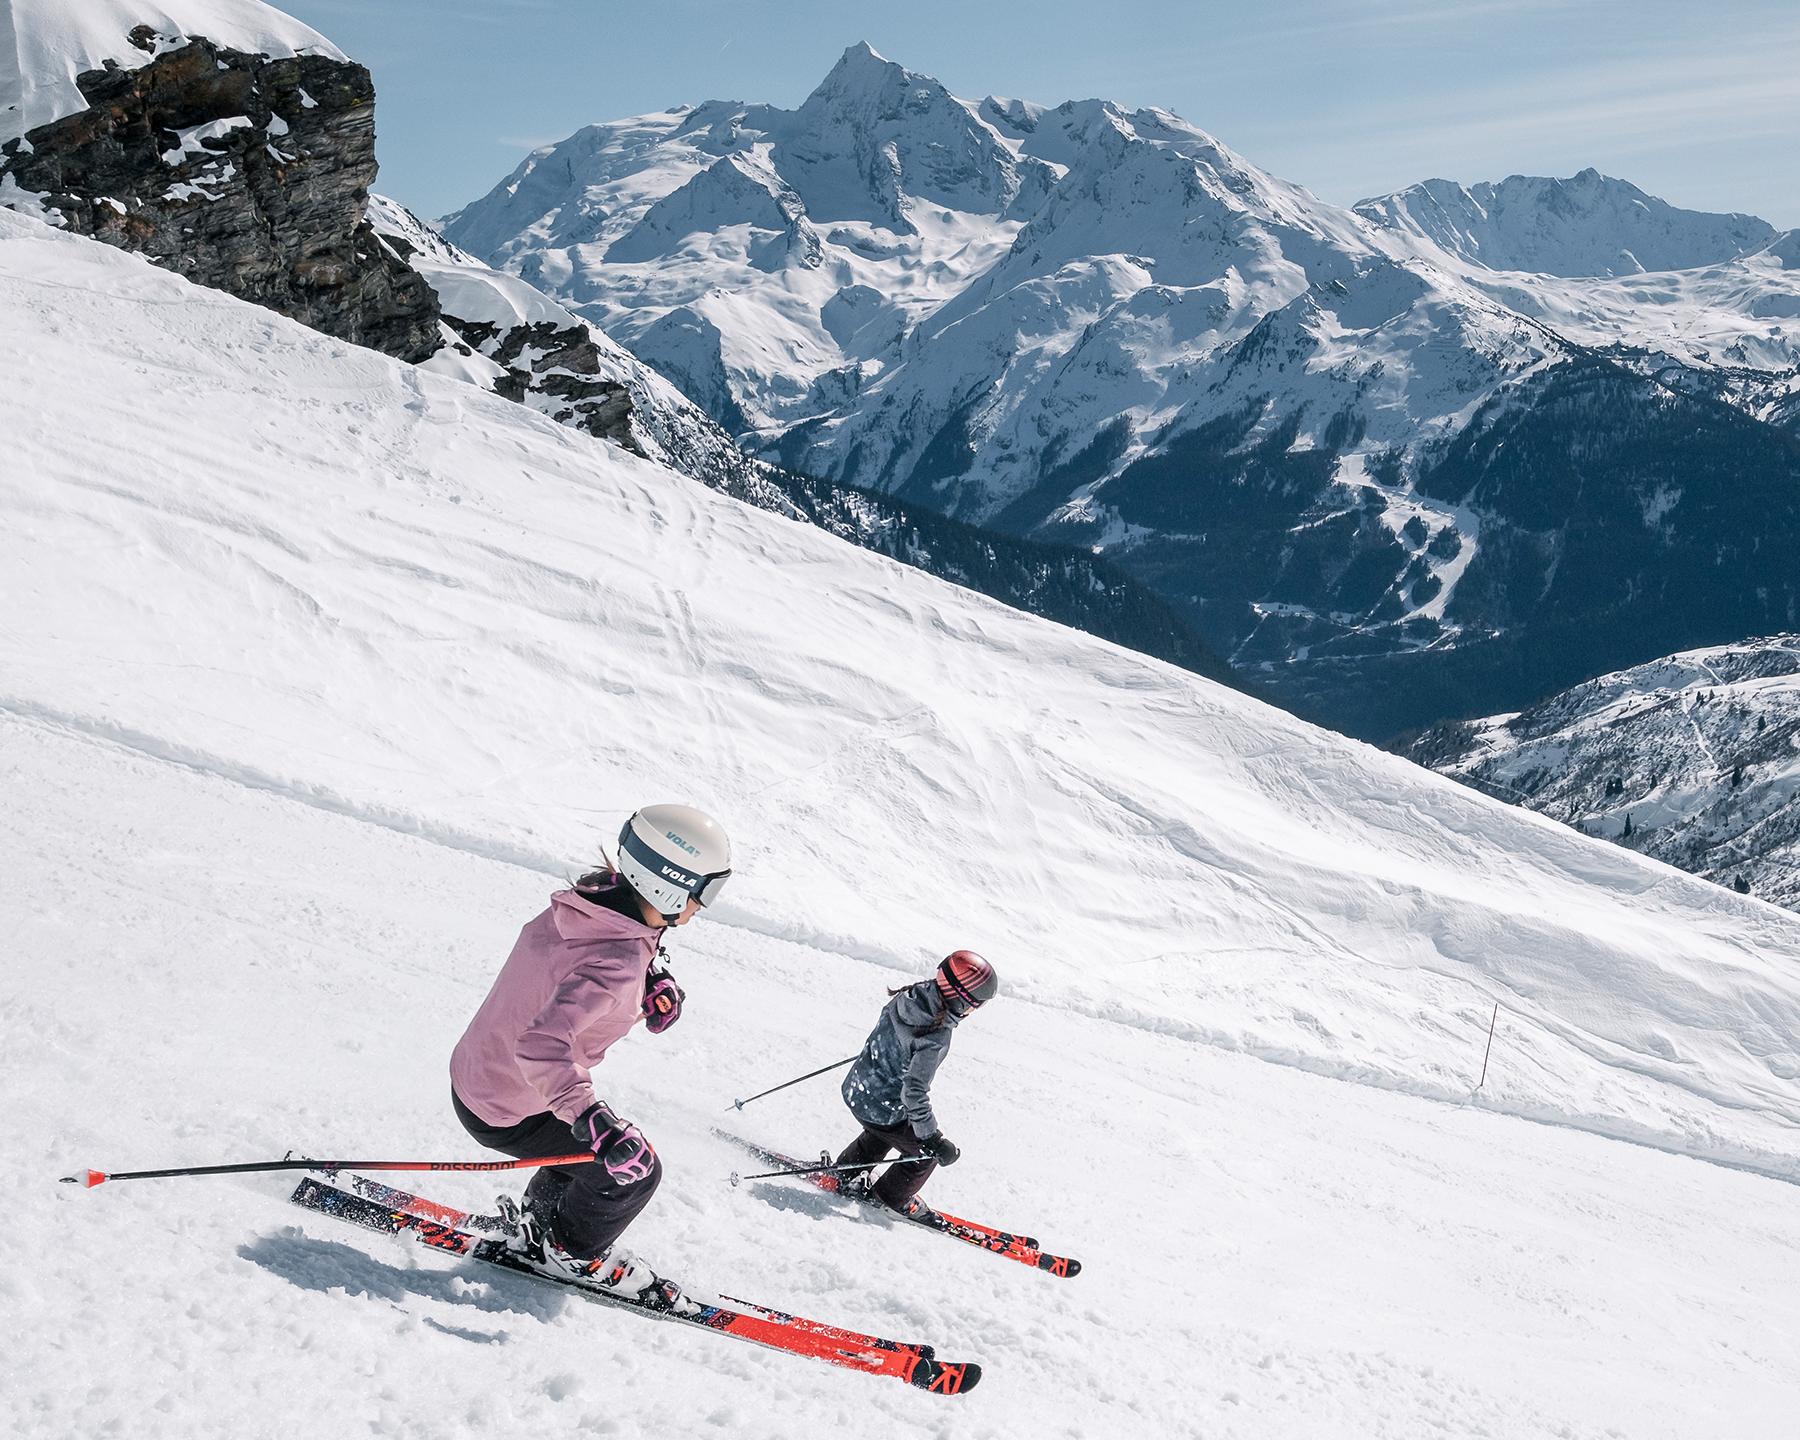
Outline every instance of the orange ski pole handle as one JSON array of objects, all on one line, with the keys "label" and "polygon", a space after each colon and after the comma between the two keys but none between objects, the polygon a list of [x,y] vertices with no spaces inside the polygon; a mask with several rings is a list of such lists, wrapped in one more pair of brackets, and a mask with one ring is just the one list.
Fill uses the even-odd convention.
[{"label": "orange ski pole handle", "polygon": [[61,1183],[76,1184],[91,1189],[110,1181],[300,1170],[336,1171],[345,1169],[376,1171],[492,1172],[592,1163],[595,1159],[593,1152],[584,1151],[575,1154],[494,1161],[414,1161],[285,1159],[248,1163],[121,1172],[106,1172],[88,1169],[61,1178]]}]

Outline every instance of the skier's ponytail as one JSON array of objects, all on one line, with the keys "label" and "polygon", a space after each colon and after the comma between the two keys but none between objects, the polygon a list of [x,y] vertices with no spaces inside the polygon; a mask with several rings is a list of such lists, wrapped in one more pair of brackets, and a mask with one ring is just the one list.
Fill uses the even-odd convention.
[{"label": "skier's ponytail", "polygon": [[622,882],[622,877],[610,855],[602,844],[600,851],[601,868],[586,872],[578,879],[571,882],[571,887],[579,894],[590,897],[613,888]]}]

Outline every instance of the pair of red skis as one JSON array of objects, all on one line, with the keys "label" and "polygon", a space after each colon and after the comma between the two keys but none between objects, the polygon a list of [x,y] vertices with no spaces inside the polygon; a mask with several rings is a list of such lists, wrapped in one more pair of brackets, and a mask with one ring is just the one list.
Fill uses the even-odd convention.
[{"label": "pair of red skis", "polygon": [[[940,1361],[931,1345],[895,1341],[827,1324],[727,1296],[713,1296],[663,1278],[634,1297],[609,1290],[601,1283],[539,1268],[508,1243],[509,1226],[502,1218],[458,1210],[353,1173],[330,1171],[306,1175],[290,1198],[302,1207],[382,1233],[408,1236],[430,1247],[565,1288],[581,1296],[663,1320],[694,1325],[749,1342],[869,1374],[893,1377],[933,1394],[964,1394],[980,1381],[980,1364]],[[894,1217],[1063,1278],[1080,1273],[1079,1261],[1045,1254],[1035,1240],[932,1211],[919,1216]],[[792,1158],[728,1136],[765,1161],[786,1168],[800,1168]],[[836,1194],[839,1176],[828,1171],[804,1177],[820,1189]]]},{"label": "pair of red skis", "polygon": [[1080,1261],[1044,1252],[1035,1238],[1013,1234],[928,1208],[915,1216],[892,1211],[862,1192],[844,1190],[841,1174],[823,1165],[811,1165],[715,1128],[714,1134],[736,1143],[761,1160],[785,1170],[800,1172],[793,1176],[829,1193],[842,1194],[908,1223],[914,1224],[1010,1259],[1043,1270],[1060,1278],[1071,1278],[1081,1272]]}]

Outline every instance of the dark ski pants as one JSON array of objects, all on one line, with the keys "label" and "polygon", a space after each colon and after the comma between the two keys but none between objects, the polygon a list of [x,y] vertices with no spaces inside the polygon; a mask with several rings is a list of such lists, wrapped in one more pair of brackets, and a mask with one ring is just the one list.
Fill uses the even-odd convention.
[{"label": "dark ski pants", "polygon": [[[871,1126],[865,1123],[862,1132],[836,1159],[836,1165],[864,1165],[882,1161],[895,1149],[903,1156],[914,1156],[924,1153],[920,1141],[908,1127],[886,1128]],[[934,1158],[913,1163],[889,1166],[872,1188],[873,1198],[892,1208],[898,1208],[917,1195],[939,1164]]]},{"label": "dark ski pants", "polygon": [[[660,1157],[655,1157],[647,1177],[634,1183],[620,1183],[599,1162],[539,1168],[525,1191],[525,1205],[546,1221],[552,1239],[579,1260],[599,1258],[648,1204],[663,1178]],[[549,1112],[531,1116],[511,1127],[490,1127],[471,1111],[452,1090],[453,1107],[462,1126],[479,1144],[518,1159],[575,1153],[581,1148],[568,1125]]]}]

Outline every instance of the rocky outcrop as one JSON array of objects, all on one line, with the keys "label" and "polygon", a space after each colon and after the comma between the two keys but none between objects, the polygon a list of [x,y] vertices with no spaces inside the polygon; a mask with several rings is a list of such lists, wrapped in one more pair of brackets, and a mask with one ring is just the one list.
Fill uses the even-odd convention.
[{"label": "rocky outcrop", "polygon": [[619,354],[584,323],[546,302],[521,307],[507,289],[529,291],[521,282],[486,277],[403,206],[385,197],[373,196],[368,213],[380,243],[434,291],[451,355],[441,353],[433,368],[448,370],[571,426],[641,454],[646,452],[632,431],[633,397],[620,373]]},{"label": "rocky outcrop", "polygon": [[492,324],[473,322],[456,327],[465,343],[475,346],[508,372],[495,382],[496,393],[522,403],[533,391],[555,402],[554,419],[631,447],[628,422],[632,406],[625,385],[599,377],[599,353],[585,330],[560,330],[548,322],[517,326],[501,334]]},{"label": "rocky outcrop", "polygon": [[200,37],[175,45],[141,25],[129,40],[154,58],[134,70],[110,63],[75,80],[89,107],[31,130],[0,151],[0,196],[25,194],[52,223],[139,253],[193,280],[281,312],[325,333],[411,361],[423,360],[442,345],[435,297],[420,277],[380,245],[363,215],[375,172],[373,84],[364,66],[317,55],[276,58],[219,47]]}]

